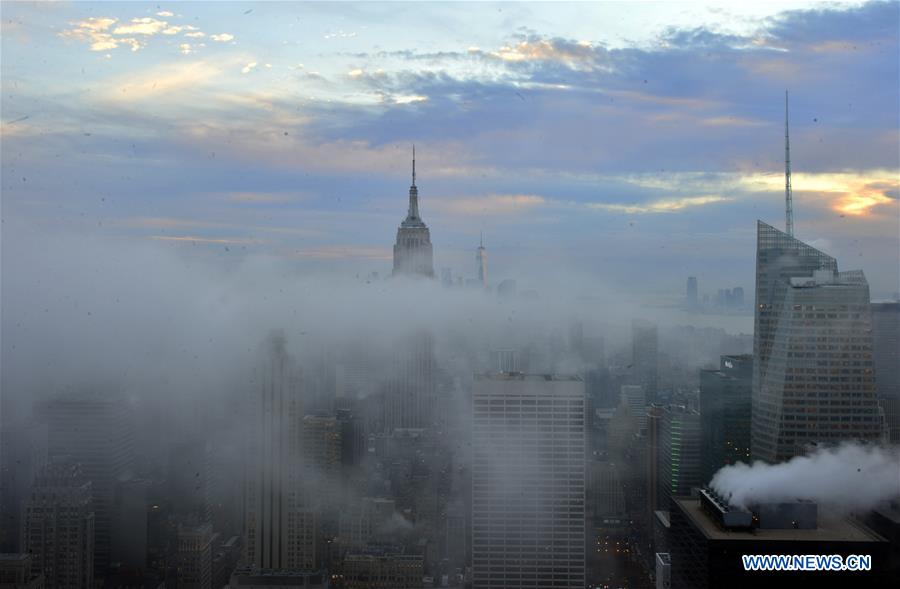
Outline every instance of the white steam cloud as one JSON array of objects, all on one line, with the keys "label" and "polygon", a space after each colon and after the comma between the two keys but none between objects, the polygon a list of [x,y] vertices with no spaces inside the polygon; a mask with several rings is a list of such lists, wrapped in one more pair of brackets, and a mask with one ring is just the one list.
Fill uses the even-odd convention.
[{"label": "white steam cloud", "polygon": [[709,486],[735,506],[746,507],[754,503],[789,501],[801,499],[813,500],[834,510],[852,512],[874,508],[880,502],[900,497],[900,449],[860,445],[856,443],[846,443],[834,448],[817,450],[805,456],[798,456],[786,462],[773,465],[758,461],[751,465],[740,463],[721,468],[713,477]]}]

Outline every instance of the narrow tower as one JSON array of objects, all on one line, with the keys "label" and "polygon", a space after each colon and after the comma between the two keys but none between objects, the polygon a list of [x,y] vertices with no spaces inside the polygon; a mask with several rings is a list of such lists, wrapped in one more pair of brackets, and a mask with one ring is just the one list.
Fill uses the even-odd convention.
[{"label": "narrow tower", "polygon": [[478,280],[483,288],[488,288],[487,267],[487,256],[486,249],[483,245],[483,232],[480,239],[480,244],[476,252],[476,259],[478,263]]},{"label": "narrow tower", "polygon": [[785,96],[785,177],[786,233],[790,236],[794,235],[793,218],[792,194],[791,173],[790,153],[789,130],[788,107],[788,92],[786,89]]},{"label": "narrow tower", "polygon": [[420,217],[418,203],[418,190],[416,184],[415,157],[415,149],[413,145],[412,174],[412,183],[409,190],[409,203],[407,216],[398,229],[396,242],[394,246],[393,275],[400,275],[433,277],[433,253],[429,229]]}]

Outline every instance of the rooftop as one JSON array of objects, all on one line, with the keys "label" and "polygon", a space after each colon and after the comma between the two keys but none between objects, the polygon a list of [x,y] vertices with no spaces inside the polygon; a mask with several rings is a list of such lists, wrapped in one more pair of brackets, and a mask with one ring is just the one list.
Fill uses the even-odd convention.
[{"label": "rooftop", "polygon": [[852,542],[870,542],[885,541],[879,534],[848,518],[829,518],[820,516],[818,528],[814,529],[766,529],[744,530],[727,530],[720,528],[710,516],[701,509],[699,499],[689,497],[672,498],[673,500],[709,540],[752,541],[784,541],[807,542],[835,541]]}]

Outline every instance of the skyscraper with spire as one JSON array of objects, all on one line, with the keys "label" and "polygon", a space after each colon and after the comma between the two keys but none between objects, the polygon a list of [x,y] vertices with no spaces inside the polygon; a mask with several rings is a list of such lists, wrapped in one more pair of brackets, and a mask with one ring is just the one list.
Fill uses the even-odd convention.
[{"label": "skyscraper with spire", "polygon": [[839,272],[836,259],[759,220],[757,234],[756,291],[752,396],[751,455],[755,459],[778,463],[803,453],[807,444],[829,444],[847,440],[878,441],[882,432],[873,371],[872,325],[868,283],[860,270]]},{"label": "skyscraper with spire", "polygon": [[483,233],[480,240],[480,244],[476,251],[476,260],[478,264],[478,280],[482,287],[486,289],[488,288],[487,261],[487,254],[486,249],[483,244]]},{"label": "skyscraper with spire", "polygon": [[422,276],[430,278],[434,276],[433,265],[433,251],[428,228],[419,215],[418,198],[418,192],[416,184],[415,159],[415,149],[413,146],[412,173],[412,183],[409,190],[409,204],[407,216],[398,229],[393,258],[393,275]]}]

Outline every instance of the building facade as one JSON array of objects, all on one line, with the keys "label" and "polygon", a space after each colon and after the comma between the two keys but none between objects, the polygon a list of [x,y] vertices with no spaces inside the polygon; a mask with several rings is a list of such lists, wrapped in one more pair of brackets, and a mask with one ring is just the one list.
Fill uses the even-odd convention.
[{"label": "building facade", "polygon": [[47,403],[43,409],[48,428],[48,449],[50,456],[63,455],[70,456],[80,464],[83,477],[91,482],[92,498],[92,509],[95,515],[94,574],[101,579],[106,573],[112,560],[116,492],[119,484],[133,476],[134,466],[134,410],[125,395],[97,391],[60,396]]},{"label": "building facade", "polygon": [[583,588],[585,584],[585,401],[584,383],[579,377],[513,374],[477,375],[473,394],[472,553],[474,589],[528,587]]},{"label": "building facade", "polygon": [[803,453],[807,444],[833,443],[845,440],[879,440],[882,434],[882,423],[876,398],[872,348],[872,331],[868,285],[862,271],[838,272],[835,259],[760,221],[758,227],[751,446],[753,458],[775,463]]},{"label": "building facade", "polygon": [[94,556],[95,521],[92,509],[92,484],[85,476],[80,465],[70,457],[56,456],[45,467],[35,481],[26,509],[24,537],[26,550],[33,558],[33,567],[44,572],[46,589],[90,589],[94,582],[93,564]]},{"label": "building facade", "polygon": [[301,491],[301,431],[302,417],[301,376],[293,358],[287,353],[285,336],[278,331],[269,338],[264,353],[263,368],[259,371],[258,390],[252,395],[249,410],[252,420],[247,447],[244,501],[244,562],[265,569],[292,569],[313,570],[316,560],[316,514],[310,509],[309,500]]},{"label": "building facade", "polygon": [[416,185],[415,160],[415,151],[413,151],[412,178],[412,183],[409,190],[409,203],[407,216],[398,229],[396,240],[393,251],[393,275],[416,276],[433,278],[434,274],[433,265],[433,251],[428,227],[420,217],[418,201],[418,190]]},{"label": "building facade", "polygon": [[718,370],[700,370],[700,404],[702,452],[701,479],[708,484],[714,473],[724,466],[741,462],[749,463],[751,459],[751,401],[753,356],[749,355],[721,356]]}]

